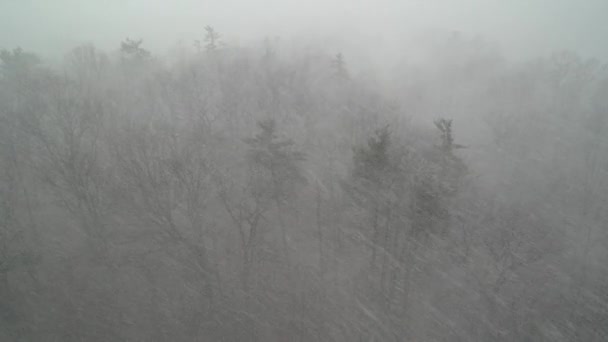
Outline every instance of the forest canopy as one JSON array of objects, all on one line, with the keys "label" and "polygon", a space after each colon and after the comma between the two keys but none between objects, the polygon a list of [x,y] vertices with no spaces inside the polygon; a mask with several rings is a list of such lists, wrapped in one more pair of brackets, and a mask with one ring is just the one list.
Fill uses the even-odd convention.
[{"label": "forest canopy", "polygon": [[292,48],[272,39],[251,48],[228,43],[211,25],[201,29],[201,38],[171,57],[154,54],[143,39],[127,38],[107,52],[86,44],[69,51],[61,65],[48,65],[43,57],[20,47],[0,51],[0,341],[603,341],[608,339],[608,148],[608,77],[606,64],[566,51],[523,62],[511,62],[491,45],[459,35],[442,37],[438,43],[421,47],[430,58],[423,63],[406,61],[391,69],[395,76],[388,79],[351,66],[348,54],[323,48]]}]

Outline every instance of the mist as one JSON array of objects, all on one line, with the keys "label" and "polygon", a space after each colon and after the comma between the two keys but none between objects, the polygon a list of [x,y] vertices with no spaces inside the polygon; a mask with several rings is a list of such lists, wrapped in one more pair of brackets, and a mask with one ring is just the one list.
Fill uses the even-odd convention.
[{"label": "mist", "polygon": [[116,48],[116,42],[130,36],[144,39],[154,53],[161,54],[179,42],[187,44],[201,37],[203,26],[212,25],[222,31],[229,42],[243,43],[276,36],[288,39],[313,36],[318,39],[338,39],[363,48],[373,44],[376,56],[383,53],[398,53],[413,34],[429,31],[460,32],[468,36],[480,35],[499,44],[505,53],[514,58],[538,56],[562,49],[572,50],[586,57],[607,58],[608,52],[603,39],[608,33],[603,14],[608,10],[608,4],[601,0],[590,0],[580,4],[569,0],[501,1],[497,0],[429,1],[306,1],[210,1],[178,0],[169,2],[156,0],[97,1],[59,0],[55,1],[27,0],[2,0],[0,6],[0,46],[7,48],[18,46],[58,58],[69,48],[84,43],[93,43],[103,49]]},{"label": "mist", "polygon": [[0,341],[607,341],[608,337],[608,59],[606,1],[388,1],[151,1],[0,0]]}]

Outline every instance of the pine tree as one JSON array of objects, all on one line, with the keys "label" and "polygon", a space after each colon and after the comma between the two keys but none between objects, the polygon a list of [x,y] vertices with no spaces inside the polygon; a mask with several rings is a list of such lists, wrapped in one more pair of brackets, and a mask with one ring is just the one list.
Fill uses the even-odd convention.
[{"label": "pine tree", "polygon": [[274,200],[281,202],[285,201],[292,195],[296,185],[304,183],[305,179],[301,172],[300,163],[305,160],[305,154],[297,150],[293,149],[294,142],[290,139],[280,139],[276,132],[276,122],[273,118],[257,122],[260,132],[255,137],[244,140],[249,146],[249,150],[247,156],[253,171],[266,180],[258,183],[267,188],[269,196]]},{"label": "pine tree", "polygon": [[444,232],[445,223],[449,216],[449,200],[456,195],[467,172],[466,165],[459,157],[454,154],[455,149],[464,148],[464,146],[455,143],[454,138],[451,119],[440,118],[434,121],[440,137],[441,144],[435,147],[424,163],[422,170],[417,173],[413,185],[413,199],[411,209],[412,214],[413,230],[416,235],[421,237]]},{"label": "pine tree", "polygon": [[221,37],[219,33],[211,26],[207,25],[205,28],[205,43],[206,41],[205,47],[207,51],[215,51],[218,47],[219,42]]},{"label": "pine tree", "polygon": [[150,57],[150,52],[145,49],[141,47],[143,40],[139,39],[135,40],[128,38],[125,41],[121,42],[121,49],[120,49],[122,56],[123,60],[127,60],[136,62],[140,62]]},{"label": "pine tree", "polygon": [[282,211],[284,206],[295,194],[297,186],[307,182],[302,173],[300,163],[305,160],[305,154],[293,148],[294,142],[290,139],[280,139],[276,132],[276,122],[273,118],[257,122],[261,131],[252,138],[244,140],[250,146],[247,156],[252,174],[254,196],[267,199],[276,205],[278,221],[281,229],[285,258],[289,260],[289,249],[286,228],[283,222]]},{"label": "pine tree", "polygon": [[454,154],[454,150],[465,148],[465,146],[455,143],[452,128],[452,120],[450,119],[441,118],[433,122],[439,131],[439,135],[441,140],[441,145],[438,146],[438,153],[437,153],[434,161],[437,165],[439,169],[439,179],[444,189],[443,192],[447,195],[454,195],[467,172],[466,164],[456,155]]},{"label": "pine tree", "polygon": [[391,143],[390,136],[390,132],[387,126],[376,131],[374,136],[370,137],[365,146],[354,148],[353,165],[354,163],[353,176],[370,182],[375,186],[380,186],[386,173],[390,169],[390,164],[388,152]]},{"label": "pine tree", "polygon": [[370,240],[372,244],[371,268],[376,267],[377,251],[383,251],[383,255],[388,250],[387,241],[395,232],[394,227],[395,210],[400,202],[400,198],[405,192],[399,188],[403,183],[402,173],[399,169],[395,156],[391,154],[391,134],[388,126],[378,130],[370,137],[365,145],[354,148],[353,161],[353,168],[350,181],[343,183],[343,188],[357,207],[361,209],[365,216],[366,227],[364,227],[364,234],[370,234]]},{"label": "pine tree", "polygon": [[337,78],[342,79],[348,79],[349,75],[344,57],[342,53],[337,53],[331,63],[334,70],[334,74]]}]

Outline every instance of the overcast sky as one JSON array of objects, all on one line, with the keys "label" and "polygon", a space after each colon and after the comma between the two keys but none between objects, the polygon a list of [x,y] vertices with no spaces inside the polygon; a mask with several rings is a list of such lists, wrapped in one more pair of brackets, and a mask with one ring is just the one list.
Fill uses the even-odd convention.
[{"label": "overcast sky", "polygon": [[488,40],[498,43],[508,55],[527,57],[565,48],[576,51],[584,56],[608,60],[608,0],[318,0],[270,0],[258,1],[234,0],[0,0],[0,48],[22,47],[49,56],[59,56],[79,43],[90,42],[104,49],[114,49],[124,37],[143,38],[150,49],[161,54],[181,40],[190,44],[193,40],[202,37],[203,27],[208,24],[222,32],[228,41],[240,43],[265,36],[278,36],[286,38],[312,33],[320,37],[338,34],[353,41],[360,37],[381,39],[382,44],[399,44],[401,38],[414,32],[430,29],[457,31],[471,35],[481,35]]}]

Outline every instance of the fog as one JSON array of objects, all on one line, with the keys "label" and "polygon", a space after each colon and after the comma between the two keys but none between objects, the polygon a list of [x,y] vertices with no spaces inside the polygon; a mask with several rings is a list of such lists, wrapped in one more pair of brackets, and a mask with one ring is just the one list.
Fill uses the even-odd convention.
[{"label": "fog", "polygon": [[373,41],[374,50],[393,52],[404,43],[404,39],[417,32],[432,30],[458,31],[470,36],[480,35],[497,43],[512,57],[529,57],[563,49],[573,50],[587,57],[608,58],[608,50],[605,43],[608,30],[605,20],[608,4],[601,0],[588,0],[581,3],[569,0],[514,0],[510,1],[490,0],[467,0],[399,1],[395,0],[329,1],[241,1],[237,0],[217,1],[178,0],[172,1],[150,0],[110,0],[106,1],[86,0],[1,0],[0,5],[0,46],[6,48],[20,46],[55,57],[62,56],[67,49],[82,43],[91,42],[103,49],[116,48],[116,42],[130,36],[144,39],[152,52],[162,53],[180,41],[187,43],[200,37],[203,25],[212,25],[223,32],[231,43],[263,39],[267,36],[289,38],[311,34],[317,37],[335,36],[362,47]]},{"label": "fog", "polygon": [[607,1],[512,1],[238,1],[0,0],[0,341],[608,341],[608,48]]}]

